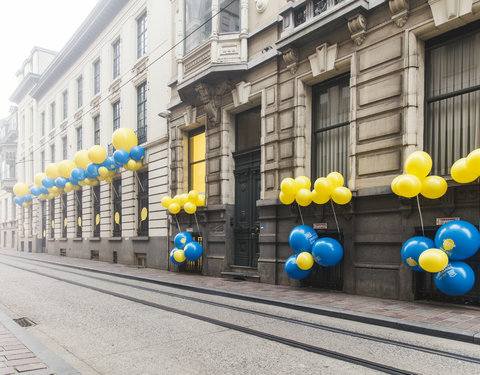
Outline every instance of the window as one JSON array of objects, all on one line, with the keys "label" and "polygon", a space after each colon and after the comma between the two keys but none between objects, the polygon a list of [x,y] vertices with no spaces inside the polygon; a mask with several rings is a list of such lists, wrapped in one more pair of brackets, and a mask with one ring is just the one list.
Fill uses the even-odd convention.
[{"label": "window", "polygon": [[81,75],[77,80],[77,108],[79,108],[83,106],[83,78]]},{"label": "window", "polygon": [[67,196],[68,195],[64,194],[61,196],[62,208],[62,238],[66,238],[67,236]]},{"label": "window", "polygon": [[112,188],[113,204],[113,237],[121,237],[121,229],[122,207],[122,193],[121,188],[122,190],[121,178],[117,178],[111,183]]},{"label": "window", "polygon": [[67,138],[66,136],[62,138],[62,154],[63,160],[66,160],[67,158],[68,149],[67,148],[68,146],[67,142]]},{"label": "window", "polygon": [[68,116],[68,90],[64,91],[62,95],[63,101],[63,119],[66,119]]},{"label": "window", "polygon": [[82,208],[83,210],[82,203],[82,190],[78,190],[74,192],[75,202],[76,223],[76,237],[81,239],[82,235]]},{"label": "window", "polygon": [[55,236],[55,199],[51,199],[50,202],[50,238],[54,238]]},{"label": "window", "polygon": [[205,170],[206,172],[205,155],[206,146],[205,139],[205,130],[203,127],[190,132],[188,137],[189,141],[188,146],[188,159],[189,181],[189,190],[195,190],[201,193],[205,193]]},{"label": "window", "polygon": [[92,186],[92,191],[93,213],[93,237],[97,237],[96,238],[100,237],[100,186],[98,185],[93,187]]},{"label": "window", "polygon": [[52,102],[50,106],[51,112],[51,127],[52,129],[55,128],[55,108],[56,110],[55,102]]},{"label": "window", "polygon": [[261,115],[260,106],[251,110],[241,113],[237,115],[235,120],[236,126],[236,152],[260,147],[261,129]]},{"label": "window", "polygon": [[137,58],[139,58],[146,54],[147,42],[147,13],[145,12],[138,18],[137,23]]},{"label": "window", "polygon": [[55,145],[51,145],[50,147],[50,151],[51,155],[50,162],[53,163],[55,162]]},{"label": "window", "polygon": [[34,134],[34,116],[33,107],[31,107],[30,110],[30,120],[31,134]]},{"label": "window", "polygon": [[116,101],[112,106],[113,112],[113,131],[114,131],[120,128],[120,101]]},{"label": "window", "polygon": [[185,34],[185,54],[196,48],[210,37],[212,31],[212,27],[211,16],[212,18],[211,0],[206,0],[202,1],[196,0],[185,0],[185,22],[184,26]]},{"label": "window", "polygon": [[96,115],[98,116],[94,117],[94,145],[100,145],[100,115]]},{"label": "window", "polygon": [[77,150],[81,150],[82,148],[82,128],[81,126],[77,128],[76,127],[77,144]]},{"label": "window", "polygon": [[44,110],[41,114],[41,136],[44,136],[45,134],[45,114]]},{"label": "window", "polygon": [[337,171],[348,179],[349,130],[350,91],[349,82],[349,76],[347,75],[319,84],[313,88],[313,121],[312,128],[313,132],[312,143],[312,177],[318,178],[324,176],[333,171]]},{"label": "window", "polygon": [[221,33],[240,32],[240,1],[238,0],[232,2],[231,0],[220,0],[220,13],[219,32]]},{"label": "window", "polygon": [[46,166],[45,163],[45,151],[41,151],[41,170],[44,171]]},{"label": "window", "polygon": [[146,82],[137,87],[137,135],[139,144],[145,143],[147,139],[147,135],[146,130],[147,132],[146,115],[146,104],[147,100],[146,95]]},{"label": "window", "polygon": [[137,234],[140,236],[148,236],[149,225],[148,224],[148,171],[144,171],[137,174],[138,208],[138,227]]},{"label": "window", "polygon": [[94,62],[93,66],[94,70],[94,95],[98,94],[100,91],[100,59],[98,59]]},{"label": "window", "polygon": [[113,77],[114,79],[120,76],[120,39],[118,39],[113,45]]},{"label": "window", "polygon": [[425,151],[431,155],[433,160],[432,174],[443,175],[448,175],[451,167],[456,160],[465,156],[480,145],[479,140],[480,123],[478,115],[480,111],[480,51],[478,47],[480,43],[480,33],[477,22],[475,30],[470,27],[456,30],[426,43],[425,80],[425,126],[424,145]]}]

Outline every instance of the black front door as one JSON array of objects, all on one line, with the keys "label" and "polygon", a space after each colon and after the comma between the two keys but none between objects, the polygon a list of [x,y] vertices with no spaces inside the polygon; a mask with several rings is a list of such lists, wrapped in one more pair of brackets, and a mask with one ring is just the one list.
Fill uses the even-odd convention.
[{"label": "black front door", "polygon": [[258,210],[256,206],[256,201],[260,199],[260,149],[246,152],[239,152],[234,154],[235,162],[235,223],[234,227],[235,239],[235,265],[252,267],[256,268],[259,255],[259,244],[258,240],[260,227],[258,219]]}]

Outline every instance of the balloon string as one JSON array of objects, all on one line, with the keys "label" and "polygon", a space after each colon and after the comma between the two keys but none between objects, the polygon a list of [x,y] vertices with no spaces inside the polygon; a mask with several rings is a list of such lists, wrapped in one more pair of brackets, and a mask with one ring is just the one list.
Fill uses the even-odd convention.
[{"label": "balloon string", "polygon": [[300,207],[300,205],[296,205],[298,206],[299,213],[302,223],[303,226],[304,224],[304,222]]},{"label": "balloon string", "polygon": [[197,231],[200,235],[200,231],[198,222],[195,211],[194,213],[194,217],[196,222],[197,227]]},{"label": "balloon string", "polygon": [[335,210],[334,205],[332,200],[330,200],[333,213],[336,224],[337,230],[339,234],[340,237],[340,233],[339,226]]},{"label": "balloon string", "polygon": [[424,230],[424,226],[422,214],[420,204],[418,194],[416,197],[417,200],[417,204],[419,212],[420,219],[421,223],[422,231],[422,235],[425,236]]},{"label": "balloon string", "polygon": [[176,221],[179,232],[181,232],[181,230],[177,217],[176,213],[174,216]]}]

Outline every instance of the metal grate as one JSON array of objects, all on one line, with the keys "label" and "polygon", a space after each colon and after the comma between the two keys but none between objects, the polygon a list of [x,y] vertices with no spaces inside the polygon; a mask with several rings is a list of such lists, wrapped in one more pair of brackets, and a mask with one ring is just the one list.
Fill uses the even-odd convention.
[{"label": "metal grate", "polygon": [[32,320],[26,317],[22,317],[22,318],[13,319],[16,323],[22,327],[28,327],[35,326],[36,324],[36,323],[32,321]]}]

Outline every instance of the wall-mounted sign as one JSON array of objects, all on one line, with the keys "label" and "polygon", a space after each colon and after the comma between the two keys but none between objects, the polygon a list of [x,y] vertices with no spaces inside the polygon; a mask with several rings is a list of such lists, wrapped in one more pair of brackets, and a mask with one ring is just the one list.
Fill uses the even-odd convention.
[{"label": "wall-mounted sign", "polygon": [[316,230],[324,229],[328,229],[328,224],[326,223],[314,223],[313,225],[313,229]]},{"label": "wall-mounted sign", "polygon": [[461,220],[460,219],[459,217],[449,217],[445,218],[436,218],[436,225],[439,226],[443,225],[448,222],[457,220]]}]

